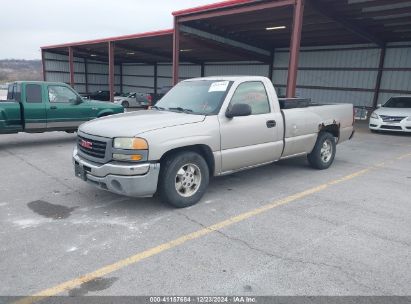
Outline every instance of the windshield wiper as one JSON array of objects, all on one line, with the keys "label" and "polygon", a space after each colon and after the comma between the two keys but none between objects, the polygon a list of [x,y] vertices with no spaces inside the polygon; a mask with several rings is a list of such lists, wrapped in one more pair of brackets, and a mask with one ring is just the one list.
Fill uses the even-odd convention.
[{"label": "windshield wiper", "polygon": [[168,109],[172,111],[175,110],[180,112],[189,113],[193,113],[193,110],[189,109],[187,109],[180,107],[172,107]]}]

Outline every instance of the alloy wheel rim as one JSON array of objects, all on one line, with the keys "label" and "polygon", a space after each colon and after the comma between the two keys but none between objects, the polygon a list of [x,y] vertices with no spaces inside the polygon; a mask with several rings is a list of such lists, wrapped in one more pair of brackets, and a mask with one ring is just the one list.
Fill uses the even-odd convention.
[{"label": "alloy wheel rim", "polygon": [[321,159],[324,163],[328,163],[331,159],[333,151],[333,149],[332,145],[331,140],[328,139],[324,141],[321,150]]},{"label": "alloy wheel rim", "polygon": [[198,166],[191,163],[189,163],[182,166],[177,172],[175,179],[175,188],[178,194],[184,197],[190,197],[195,194],[198,190],[201,184],[202,177],[201,176],[201,172]]}]

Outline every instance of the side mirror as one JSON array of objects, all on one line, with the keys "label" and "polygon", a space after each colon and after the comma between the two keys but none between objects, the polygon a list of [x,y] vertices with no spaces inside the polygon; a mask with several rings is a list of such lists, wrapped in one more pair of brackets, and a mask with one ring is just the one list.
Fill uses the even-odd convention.
[{"label": "side mirror", "polygon": [[77,105],[82,103],[83,101],[81,97],[77,97],[76,99],[70,99],[70,103],[74,105]]},{"label": "side mirror", "polygon": [[237,104],[235,104],[229,109],[227,109],[226,114],[225,114],[227,118],[230,118],[242,116],[247,116],[251,115],[252,111],[250,105],[241,103]]}]

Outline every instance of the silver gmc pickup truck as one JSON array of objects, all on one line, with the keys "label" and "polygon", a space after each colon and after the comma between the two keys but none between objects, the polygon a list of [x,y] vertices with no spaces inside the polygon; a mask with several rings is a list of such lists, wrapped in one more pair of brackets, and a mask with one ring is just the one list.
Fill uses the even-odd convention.
[{"label": "silver gmc pickup truck", "polygon": [[320,105],[297,99],[279,99],[270,80],[264,77],[252,76],[228,76],[190,79],[181,82],[173,88],[150,110],[115,115],[98,119],[82,124],[78,130],[78,141],[73,153],[73,160],[76,176],[102,189],[132,197],[141,197],[152,196],[157,192],[161,200],[177,207],[186,207],[197,203],[205,193],[211,176],[220,176],[278,161],[287,158],[306,155],[311,166],[318,169],[326,169],[332,164],[336,151],[336,145],[353,137],[353,105],[349,104]]}]

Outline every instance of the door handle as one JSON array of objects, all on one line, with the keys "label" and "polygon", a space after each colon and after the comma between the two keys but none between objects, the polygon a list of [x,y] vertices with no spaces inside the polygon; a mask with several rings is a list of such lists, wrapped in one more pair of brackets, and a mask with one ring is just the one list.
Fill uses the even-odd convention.
[{"label": "door handle", "polygon": [[57,109],[57,106],[50,106],[51,111],[52,110]]},{"label": "door handle", "polygon": [[274,120],[270,120],[266,122],[267,129],[268,128],[272,128],[276,126],[276,121]]}]

